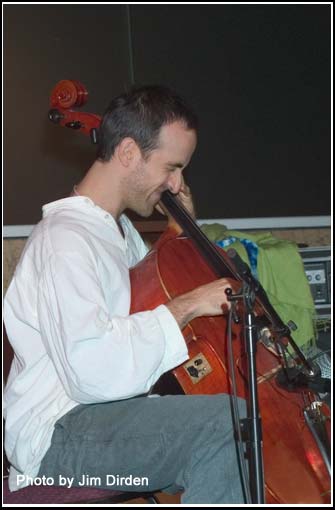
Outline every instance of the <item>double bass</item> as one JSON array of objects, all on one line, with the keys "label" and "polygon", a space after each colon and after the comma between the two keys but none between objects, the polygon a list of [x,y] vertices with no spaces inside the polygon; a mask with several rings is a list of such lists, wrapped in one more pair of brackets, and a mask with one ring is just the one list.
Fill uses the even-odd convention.
[{"label": "double bass", "polygon": [[[270,336],[261,336],[257,344],[257,390],[262,423],[265,501],[269,504],[329,504],[331,500],[330,449],[330,409],[319,397],[308,382],[314,368],[304,356],[290,335],[290,328],[283,323],[269,302],[264,289],[258,284],[255,296],[255,307],[258,319],[268,326],[265,330],[271,332]],[[219,277],[229,277],[233,283],[233,288],[239,288],[245,279],[237,264],[222,250],[210,242],[177,200],[168,191],[162,195],[162,202],[183,230],[181,234],[170,226],[161,236],[144,259],[130,270],[131,289],[132,295],[130,313],[153,309],[159,305]],[[189,360],[161,377],[153,389],[161,394],[173,393],[200,394],[232,393],[231,369],[236,375],[237,396],[247,399],[249,390],[246,363],[246,354],[241,321],[230,323],[225,315],[213,317],[199,317],[193,320],[184,328],[183,333],[189,351]],[[71,109],[86,104],[88,96],[86,88],[79,81],[63,80],[51,90],[49,119],[60,126],[78,130],[91,137],[93,144],[98,141],[100,116]],[[294,368],[294,378],[290,378],[290,370],[285,353],[289,344],[295,353],[298,368]],[[228,357],[228,331],[232,337],[231,346],[233,357]],[[299,376],[307,373],[306,378]]]}]

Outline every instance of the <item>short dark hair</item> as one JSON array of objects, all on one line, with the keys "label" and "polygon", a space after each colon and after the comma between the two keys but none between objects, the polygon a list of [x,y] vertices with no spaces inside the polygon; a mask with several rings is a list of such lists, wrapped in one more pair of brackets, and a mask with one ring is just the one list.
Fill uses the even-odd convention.
[{"label": "short dark hair", "polygon": [[181,121],[185,123],[186,129],[198,130],[198,120],[196,115],[180,96],[167,87],[152,85],[133,89],[115,98],[110,104],[103,115],[99,130],[97,157],[103,161],[108,161],[113,156],[116,146],[126,137],[132,137],[140,148],[144,158],[158,146],[158,139],[161,127],[176,121]]}]

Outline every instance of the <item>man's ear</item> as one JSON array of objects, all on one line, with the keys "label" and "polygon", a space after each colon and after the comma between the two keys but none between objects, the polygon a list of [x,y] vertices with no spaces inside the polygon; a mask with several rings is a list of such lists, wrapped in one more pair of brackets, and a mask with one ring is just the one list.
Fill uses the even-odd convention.
[{"label": "man's ear", "polygon": [[117,157],[124,167],[128,167],[132,166],[135,162],[136,165],[141,156],[141,152],[137,144],[132,137],[125,137],[116,148],[116,153]]}]

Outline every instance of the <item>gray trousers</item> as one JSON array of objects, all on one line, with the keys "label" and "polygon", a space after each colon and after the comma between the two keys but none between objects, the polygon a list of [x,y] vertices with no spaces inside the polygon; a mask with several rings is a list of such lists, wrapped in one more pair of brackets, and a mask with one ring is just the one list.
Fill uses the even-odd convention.
[{"label": "gray trousers", "polygon": [[[102,404],[78,405],[56,423],[51,445],[42,462],[38,476],[52,477],[56,485],[65,478],[72,479],[72,487],[81,485],[119,490],[148,492],[161,490],[172,493],[182,491],[182,504],[236,504],[244,502],[232,423],[230,401],[228,394],[191,396],[181,395],[158,397],[141,397]],[[245,402],[239,398],[240,417],[245,416]]]}]

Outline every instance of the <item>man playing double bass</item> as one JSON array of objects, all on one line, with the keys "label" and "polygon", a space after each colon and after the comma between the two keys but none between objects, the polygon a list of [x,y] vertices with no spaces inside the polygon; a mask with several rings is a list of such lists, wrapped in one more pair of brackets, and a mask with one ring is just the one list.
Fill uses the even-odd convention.
[{"label": "man playing double bass", "polygon": [[[145,218],[150,215],[165,190],[171,190],[194,215],[191,194],[183,179],[183,170],[189,163],[196,146],[198,120],[185,102],[172,91],[163,87],[152,86],[133,90],[114,99],[105,113],[100,127],[97,159],[70,196],[43,206],[43,217],[30,236],[5,298],[4,314],[7,333],[15,354],[5,392],[6,452],[11,464],[9,484],[12,491],[24,487],[34,477],[50,477],[57,485],[62,477],[72,481],[72,486],[87,485],[92,478],[100,479],[99,487],[109,488],[108,480],[121,482],[112,489],[135,491],[182,491],[182,503],[243,503],[244,499],[236,450],[228,395],[168,396],[154,398],[147,394],[161,375],[187,360],[187,348],[181,330],[195,317],[220,315],[229,305],[224,291],[231,286],[225,278],[193,290],[149,311],[130,314],[130,292],[129,269],[146,255],[148,249],[124,213],[127,207]],[[144,483],[129,486],[125,481],[135,477]],[[239,399],[242,413],[245,402]]]}]

